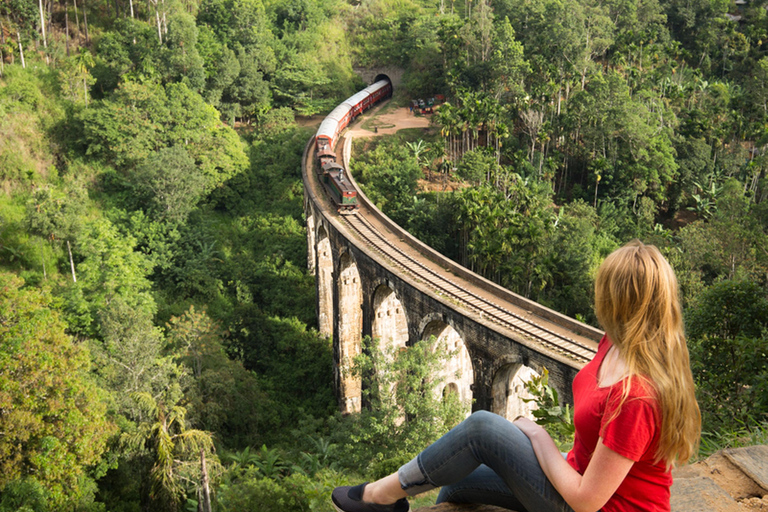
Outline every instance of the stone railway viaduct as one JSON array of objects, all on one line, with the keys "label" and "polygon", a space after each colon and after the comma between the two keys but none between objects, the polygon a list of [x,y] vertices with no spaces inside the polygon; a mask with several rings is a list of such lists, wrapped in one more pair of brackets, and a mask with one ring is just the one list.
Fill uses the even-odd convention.
[{"label": "stone railway viaduct", "polygon": [[[325,194],[314,170],[313,147],[311,139],[306,146],[302,165],[308,245],[308,268],[316,276],[319,331],[333,339],[336,390],[342,412],[353,413],[361,409],[361,383],[345,372],[354,356],[360,353],[362,338],[368,335],[383,347],[408,347],[433,335],[446,343],[453,355],[441,373],[443,384],[434,393],[456,392],[469,410],[490,410],[509,418],[529,413],[529,406],[523,402],[525,380],[547,367],[552,384],[565,402],[572,402],[571,383],[576,373],[593,355],[602,332],[520,297],[469,271],[418,241],[379,211],[358,188],[360,212],[352,217],[339,215]],[[585,348],[582,357],[576,357],[539,341],[532,335],[494,320],[482,304],[494,304],[549,331],[572,339]],[[436,288],[424,275],[436,273],[465,292],[455,297]],[[350,218],[367,226],[383,240],[374,245],[361,231],[356,231]],[[384,242],[412,258],[404,262],[380,248]],[[349,161],[351,139],[342,141],[345,162]],[[456,297],[470,295],[466,303]]]}]

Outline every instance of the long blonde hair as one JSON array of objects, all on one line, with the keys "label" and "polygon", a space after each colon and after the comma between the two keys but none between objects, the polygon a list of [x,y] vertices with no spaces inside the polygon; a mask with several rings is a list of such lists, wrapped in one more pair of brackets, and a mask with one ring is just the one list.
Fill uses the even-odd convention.
[{"label": "long blonde hair", "polygon": [[648,381],[652,386],[661,411],[661,429],[656,461],[664,460],[668,467],[686,462],[697,450],[701,426],[701,416],[696,400],[688,350],[686,343],[677,280],[671,267],[656,247],[634,240],[609,255],[598,270],[595,285],[596,316],[627,365],[629,379],[624,379],[624,392],[621,404],[627,397],[632,379],[640,378]]}]

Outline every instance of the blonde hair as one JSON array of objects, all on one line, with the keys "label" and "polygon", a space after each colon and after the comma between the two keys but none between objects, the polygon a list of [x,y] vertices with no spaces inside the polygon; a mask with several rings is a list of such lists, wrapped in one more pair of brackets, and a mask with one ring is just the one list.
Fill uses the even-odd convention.
[{"label": "blonde hair", "polygon": [[650,382],[660,407],[661,417],[661,431],[655,461],[664,460],[669,467],[686,462],[697,450],[701,426],[701,417],[695,394],[684,330],[677,280],[671,267],[656,247],[635,240],[610,254],[598,270],[595,285],[595,301],[597,318],[627,365],[629,377],[624,380],[624,392],[620,404],[626,400],[632,380],[638,378]]}]

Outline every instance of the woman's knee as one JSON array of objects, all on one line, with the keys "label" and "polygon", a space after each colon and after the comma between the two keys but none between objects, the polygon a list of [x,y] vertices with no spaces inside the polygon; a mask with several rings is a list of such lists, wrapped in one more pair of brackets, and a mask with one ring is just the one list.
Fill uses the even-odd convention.
[{"label": "woman's knee", "polygon": [[464,421],[466,428],[480,435],[487,433],[489,429],[497,429],[500,421],[506,421],[503,417],[485,410],[479,410],[474,412]]},{"label": "woman's knee", "polygon": [[486,443],[501,442],[507,447],[512,448],[521,443],[527,446],[530,446],[530,441],[524,433],[515,425],[505,418],[494,413],[486,411],[476,411],[464,421],[465,432],[469,439],[476,440],[481,440]]}]

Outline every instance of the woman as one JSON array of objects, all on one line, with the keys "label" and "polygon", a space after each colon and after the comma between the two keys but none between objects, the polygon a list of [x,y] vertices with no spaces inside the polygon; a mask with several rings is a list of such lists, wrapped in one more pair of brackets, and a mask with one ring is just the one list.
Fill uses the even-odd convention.
[{"label": "woman", "polygon": [[670,511],[671,467],[685,462],[695,453],[700,432],[700,412],[695,400],[677,285],[673,270],[656,247],[634,241],[610,254],[598,271],[595,286],[596,314],[606,333],[593,360],[578,373],[573,383],[575,438],[574,447],[565,459],[544,429],[528,419],[519,418],[513,422],[484,411],[476,412],[393,474],[369,484],[334,489],[332,500],[339,512],[406,512],[409,507],[405,498],[443,485],[437,501],[486,503],[524,512],[575,511]]}]

